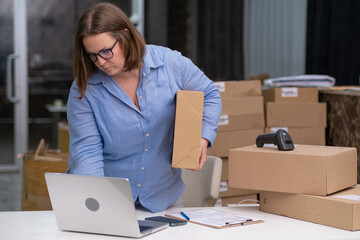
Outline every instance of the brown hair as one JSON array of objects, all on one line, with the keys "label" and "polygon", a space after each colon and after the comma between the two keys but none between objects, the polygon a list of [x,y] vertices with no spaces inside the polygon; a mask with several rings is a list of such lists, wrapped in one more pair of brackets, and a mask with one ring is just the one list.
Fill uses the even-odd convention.
[{"label": "brown hair", "polygon": [[80,100],[84,95],[88,79],[90,78],[96,68],[94,63],[85,59],[87,56],[82,42],[83,38],[90,35],[94,35],[107,32],[113,37],[120,40],[119,42],[124,52],[125,60],[124,70],[128,71],[142,67],[143,57],[145,50],[145,41],[141,35],[123,11],[113,4],[107,3],[99,3],[86,10],[81,16],[76,26],[74,46],[74,61],[73,65],[75,78],[80,92]]}]

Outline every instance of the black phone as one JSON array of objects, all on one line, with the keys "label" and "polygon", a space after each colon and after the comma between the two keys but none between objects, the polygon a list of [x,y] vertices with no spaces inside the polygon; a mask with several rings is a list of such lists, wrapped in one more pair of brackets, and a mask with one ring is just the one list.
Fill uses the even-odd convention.
[{"label": "black phone", "polygon": [[184,225],[188,222],[186,221],[180,220],[167,217],[161,216],[156,216],[152,217],[148,217],[144,219],[147,220],[162,222],[169,223],[169,226],[179,226]]}]

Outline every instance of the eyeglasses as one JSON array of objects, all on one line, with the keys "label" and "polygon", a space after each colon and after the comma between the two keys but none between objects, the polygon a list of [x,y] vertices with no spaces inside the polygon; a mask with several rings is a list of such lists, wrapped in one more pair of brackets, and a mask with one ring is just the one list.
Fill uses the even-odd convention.
[{"label": "eyeglasses", "polygon": [[112,50],[115,46],[119,40],[116,40],[116,41],[112,47],[108,49],[104,49],[100,51],[100,52],[96,54],[97,53],[91,53],[87,54],[89,58],[92,62],[96,62],[98,60],[97,56],[99,56],[104,59],[106,60],[111,59],[114,55],[114,54]]}]

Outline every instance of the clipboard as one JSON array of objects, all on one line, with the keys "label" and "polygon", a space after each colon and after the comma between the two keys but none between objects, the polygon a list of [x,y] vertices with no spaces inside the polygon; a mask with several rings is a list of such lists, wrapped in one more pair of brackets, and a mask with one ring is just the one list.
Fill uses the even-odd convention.
[{"label": "clipboard", "polygon": [[225,212],[216,209],[208,208],[203,209],[184,211],[184,212],[189,218],[189,220],[185,219],[180,213],[181,212],[171,213],[165,214],[165,216],[194,223],[213,228],[220,229],[234,227],[239,226],[243,226],[251,224],[262,223],[264,222],[264,220],[256,219]]}]

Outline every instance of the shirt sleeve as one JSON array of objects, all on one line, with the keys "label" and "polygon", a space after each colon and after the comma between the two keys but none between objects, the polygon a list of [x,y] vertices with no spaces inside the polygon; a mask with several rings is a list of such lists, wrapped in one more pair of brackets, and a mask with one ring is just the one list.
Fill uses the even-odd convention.
[{"label": "shirt sleeve", "polygon": [[67,104],[67,116],[69,124],[69,144],[70,142],[69,150],[70,154],[69,163],[69,173],[85,175],[89,175],[104,176],[103,149],[103,142],[97,126],[92,108],[85,95],[82,99],[77,98],[81,95],[78,90],[75,80],[71,88]]},{"label": "shirt sleeve", "polygon": [[189,59],[183,56],[178,52],[175,51],[174,54],[177,60],[178,70],[181,77],[181,81],[180,85],[182,86],[183,90],[200,91],[204,92],[204,107],[202,125],[202,138],[209,140],[209,147],[211,147],[215,140],[218,129],[218,123],[222,109],[220,92],[213,82]]}]

